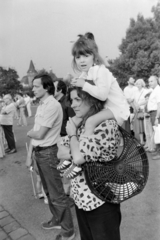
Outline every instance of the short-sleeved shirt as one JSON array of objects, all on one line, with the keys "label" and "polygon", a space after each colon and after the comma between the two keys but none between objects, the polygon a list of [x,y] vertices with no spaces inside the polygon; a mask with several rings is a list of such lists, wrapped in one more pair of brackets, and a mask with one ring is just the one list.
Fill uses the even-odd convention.
[{"label": "short-sleeved shirt", "polygon": [[129,99],[134,100],[135,92],[137,91],[137,87],[135,86],[126,86],[124,89],[124,94],[127,100]]},{"label": "short-sleeved shirt", "polygon": [[0,124],[3,125],[13,125],[13,118],[15,111],[15,107],[14,103],[10,103],[10,104],[3,107],[2,110],[3,110],[7,113],[5,114],[0,114]]},{"label": "short-sleeved shirt", "polygon": [[[78,133],[79,145],[80,151],[84,158],[86,162],[95,161],[99,161],[104,162],[113,160],[117,154],[117,150],[119,145],[119,141],[120,137],[117,123],[113,120],[107,120],[98,126],[94,129],[94,134],[90,136],[84,136],[84,126],[82,126],[78,129]],[[105,202],[101,200],[92,193],[87,184],[85,178],[83,170],[77,177],[71,180],[71,193],[78,208],[86,211],[90,211],[97,208]],[[68,136],[61,138],[61,144],[70,147],[70,142]]]},{"label": "short-sleeved shirt", "polygon": [[158,84],[153,90],[149,97],[147,108],[148,108],[148,111],[156,111],[158,106],[157,105],[159,102],[160,104],[160,87]]},{"label": "short-sleeved shirt", "polygon": [[38,140],[32,139],[32,145],[35,146],[39,146],[43,147],[47,146],[51,146],[57,143],[58,139],[59,139],[62,122],[63,116],[62,108],[59,102],[51,95],[50,95],[42,102],[40,104],[37,109],[37,111],[35,117],[34,131],[38,131],[39,130],[41,126],[49,128],[49,130],[45,136],[44,139],[40,140]]}]

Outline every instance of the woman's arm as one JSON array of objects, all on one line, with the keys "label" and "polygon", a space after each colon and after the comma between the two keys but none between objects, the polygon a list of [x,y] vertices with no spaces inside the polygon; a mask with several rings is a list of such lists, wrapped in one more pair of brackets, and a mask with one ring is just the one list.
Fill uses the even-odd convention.
[{"label": "woman's arm", "polygon": [[70,145],[71,153],[73,160],[74,163],[78,165],[79,164],[81,164],[85,162],[85,158],[84,160],[82,153],[80,151],[79,142],[77,136],[77,132],[76,125],[75,125],[73,120],[70,117],[68,123],[67,121],[66,130],[68,135],[70,139]]},{"label": "woman's arm", "polygon": [[85,161],[85,160],[81,152],[80,151],[79,141],[78,140],[76,135],[72,136],[71,139],[70,143],[72,158],[73,158],[73,162],[78,165],[80,165],[84,163]]}]

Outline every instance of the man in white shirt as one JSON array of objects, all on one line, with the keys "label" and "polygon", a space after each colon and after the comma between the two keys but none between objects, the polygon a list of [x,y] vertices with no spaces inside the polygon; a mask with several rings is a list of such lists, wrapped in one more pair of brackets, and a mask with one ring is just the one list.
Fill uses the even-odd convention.
[{"label": "man in white shirt", "polygon": [[30,147],[28,153],[26,164],[29,168],[32,164],[32,150],[33,152],[33,156],[36,161],[42,183],[45,193],[48,198],[49,205],[52,215],[52,219],[47,222],[42,223],[42,228],[47,230],[52,229],[61,229],[61,234],[57,235],[56,239],[68,240],[72,240],[75,236],[71,212],[69,205],[68,200],[63,188],[62,182],[59,171],[57,169],[57,165],[59,161],[57,157],[57,144],[60,134],[63,116],[62,108],[59,102],[53,97],[55,89],[51,77],[47,74],[42,74],[36,75],[33,81],[33,91],[36,97],[40,99],[40,104],[37,109],[35,117],[35,123],[33,128],[26,134],[31,138],[31,142]]},{"label": "man in white shirt", "polygon": [[128,87],[127,85],[124,89],[124,94],[129,105],[131,106],[131,105],[134,100],[135,92],[137,91],[137,87],[135,85],[135,79],[132,77],[130,77],[128,83]]},{"label": "man in white shirt", "polygon": [[[160,124],[160,87],[158,83],[158,77],[154,76],[151,76],[149,79],[149,84],[150,86],[153,90],[149,97],[147,108],[148,108],[148,113],[149,111],[150,115],[152,126]],[[151,158],[154,160],[160,160],[160,144],[156,144],[156,155]]]},{"label": "man in white shirt", "polygon": [[9,154],[13,154],[13,153],[17,152],[16,147],[13,131],[13,119],[15,111],[15,106],[12,100],[12,98],[10,94],[8,94],[3,97],[3,98],[5,105],[2,109],[1,112],[0,119],[0,123],[3,128],[6,140],[9,148],[4,151]]}]

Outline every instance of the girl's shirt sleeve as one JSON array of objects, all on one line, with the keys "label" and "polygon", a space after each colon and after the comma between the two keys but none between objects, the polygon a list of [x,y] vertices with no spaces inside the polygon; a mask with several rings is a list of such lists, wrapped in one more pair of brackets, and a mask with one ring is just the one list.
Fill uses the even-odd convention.
[{"label": "girl's shirt sleeve", "polygon": [[87,82],[86,81],[83,87],[83,90],[87,92],[92,96],[102,101],[106,101],[107,98],[109,93],[113,78],[114,78],[111,72],[103,65],[99,66],[95,66],[93,67],[89,70],[87,80],[93,80],[95,84],[96,85],[92,85]]},{"label": "girl's shirt sleeve", "polygon": [[80,151],[82,154],[86,162],[95,161],[110,161],[115,158],[117,154],[117,150],[119,145],[120,137],[117,123],[113,120],[106,120],[106,121],[102,123],[97,127],[96,128],[93,135],[89,136],[81,135],[79,139],[80,143]]}]

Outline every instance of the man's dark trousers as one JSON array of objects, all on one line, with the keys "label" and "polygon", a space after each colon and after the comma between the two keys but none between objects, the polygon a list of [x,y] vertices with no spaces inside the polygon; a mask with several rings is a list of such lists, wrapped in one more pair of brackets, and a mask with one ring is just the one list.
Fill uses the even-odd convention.
[{"label": "man's dark trousers", "polygon": [[57,169],[57,163],[58,165],[59,161],[57,158],[57,149],[58,151],[57,144],[53,146],[45,149],[33,151],[34,157],[37,163],[38,168],[42,183],[45,192],[47,197],[48,197],[50,210],[53,215],[53,222],[54,222],[62,227],[62,235],[65,237],[70,237],[74,232],[73,222],[72,219],[71,212],[68,199],[64,191],[61,177],[59,172]]},{"label": "man's dark trousers", "polygon": [[1,125],[3,128],[6,140],[8,144],[8,148],[11,150],[16,148],[15,143],[15,141],[13,131],[13,126],[11,125]]}]

